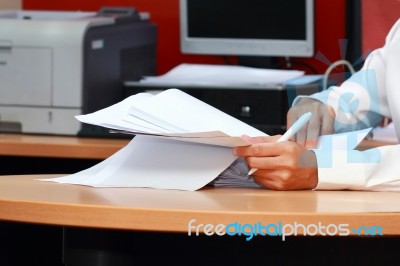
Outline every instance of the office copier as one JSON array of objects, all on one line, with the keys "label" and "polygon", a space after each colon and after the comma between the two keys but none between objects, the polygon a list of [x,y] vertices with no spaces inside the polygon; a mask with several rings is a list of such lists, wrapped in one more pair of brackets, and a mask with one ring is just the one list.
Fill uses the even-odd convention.
[{"label": "office copier", "polygon": [[132,9],[105,8],[97,12],[26,11],[0,11],[0,132],[13,132],[74,135],[85,131],[74,116],[91,112],[104,108],[122,100],[125,96],[122,80],[138,80],[144,75],[156,75],[156,41],[157,27],[149,21],[149,15]]}]

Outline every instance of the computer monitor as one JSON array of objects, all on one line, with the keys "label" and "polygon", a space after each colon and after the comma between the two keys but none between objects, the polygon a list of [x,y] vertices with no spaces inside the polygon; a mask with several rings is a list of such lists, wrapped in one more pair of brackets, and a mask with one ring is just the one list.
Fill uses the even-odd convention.
[{"label": "computer monitor", "polygon": [[254,0],[250,1],[236,0],[180,0],[181,52],[191,54],[225,55],[246,56],[299,57],[311,57],[314,53],[314,0]]}]

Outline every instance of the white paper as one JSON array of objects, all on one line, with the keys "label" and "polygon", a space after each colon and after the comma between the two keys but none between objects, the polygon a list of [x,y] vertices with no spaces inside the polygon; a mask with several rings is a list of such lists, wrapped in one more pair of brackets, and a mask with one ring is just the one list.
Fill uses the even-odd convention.
[{"label": "white paper", "polygon": [[162,135],[160,136],[172,137],[176,140],[188,141],[202,143],[232,147],[242,146],[247,144],[239,137],[243,134],[251,136],[265,136],[266,134],[259,130],[179,90],[175,89],[169,89],[156,95],[146,94],[141,94],[130,97],[122,102],[94,113],[85,115],[77,116],[77,119],[82,122],[105,127],[110,129],[126,131],[132,133]]},{"label": "white paper", "polygon": [[303,76],[305,72],[294,70],[286,70],[264,69],[231,65],[218,65],[196,64],[181,64],[162,76],[154,77],[146,77],[139,82],[145,83],[156,84],[193,85],[245,85],[256,86],[280,84],[281,85],[289,80]]},{"label": "white paper", "polygon": [[[162,189],[173,189],[194,191],[203,187],[208,184],[221,187],[259,187],[252,178],[247,177],[248,167],[242,158],[237,159],[232,153],[232,149],[226,147],[179,141],[156,137],[138,135],[128,145],[107,159],[92,167],[72,175],[50,179],[41,179],[44,181],[100,187],[146,187]],[[370,129],[360,131],[324,136],[318,148],[347,149],[354,149]]]},{"label": "white paper", "polygon": [[152,133],[156,134],[164,131],[158,127],[150,124],[145,121],[139,119],[134,121],[128,122],[123,120],[123,117],[129,112],[130,108],[139,102],[143,101],[149,98],[153,97],[153,95],[149,93],[140,93],[129,97],[118,103],[111,106],[95,112],[90,114],[75,116],[80,122],[94,125],[101,126],[111,129],[122,130],[130,130],[134,127],[137,132],[143,132]]},{"label": "white paper", "polygon": [[[241,136],[241,134],[248,134],[251,136],[260,136],[266,134],[225,113],[177,89],[169,89],[144,102],[140,102],[133,107],[128,114],[142,117],[148,121],[153,121],[155,125],[160,121],[164,121],[169,124],[181,129],[175,132],[188,132],[186,133],[197,132],[220,131],[232,136]],[[142,115],[147,113],[147,118]]]},{"label": "white paper", "polygon": [[148,187],[153,188],[187,190],[192,191],[199,189],[209,183],[230,165],[237,157],[232,154],[232,149],[226,147],[205,145],[200,144],[155,138],[151,136],[136,136],[128,145],[109,158],[98,164],[88,169],[75,174],[63,177],[50,179],[44,179],[41,181],[50,181],[60,183],[76,184],[97,187]]}]

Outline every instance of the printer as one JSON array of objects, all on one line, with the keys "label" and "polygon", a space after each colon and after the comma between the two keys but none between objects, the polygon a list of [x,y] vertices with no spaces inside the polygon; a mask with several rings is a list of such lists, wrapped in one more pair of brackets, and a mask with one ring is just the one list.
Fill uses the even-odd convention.
[{"label": "printer", "polygon": [[72,135],[85,134],[81,124],[73,116],[93,112],[121,101],[125,96],[122,80],[138,80],[145,75],[156,75],[156,43],[157,27],[149,21],[148,13],[140,13],[133,9],[104,8],[98,12],[25,11],[0,11],[0,132],[13,132]]}]

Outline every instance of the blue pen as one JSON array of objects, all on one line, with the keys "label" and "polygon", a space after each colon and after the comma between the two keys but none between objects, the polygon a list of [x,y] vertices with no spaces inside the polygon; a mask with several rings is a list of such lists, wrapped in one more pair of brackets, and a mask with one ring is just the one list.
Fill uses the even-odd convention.
[{"label": "blue pen", "polygon": [[[277,141],[278,142],[286,141],[293,137],[311,118],[312,117],[312,113],[310,112],[306,112],[308,113],[304,113],[289,129],[285,132],[285,134],[280,137]],[[259,169],[253,168],[249,171],[248,176],[249,176],[253,174]]]}]

